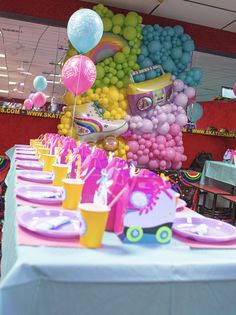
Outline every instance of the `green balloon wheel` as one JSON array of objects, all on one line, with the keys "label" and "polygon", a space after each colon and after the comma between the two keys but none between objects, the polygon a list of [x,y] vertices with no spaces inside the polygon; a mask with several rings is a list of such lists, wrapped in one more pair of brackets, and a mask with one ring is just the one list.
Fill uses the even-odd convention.
[{"label": "green balloon wheel", "polygon": [[156,238],[157,242],[162,243],[168,243],[171,239],[172,235],[172,231],[169,227],[165,226],[163,226],[159,228],[156,233]]},{"label": "green balloon wheel", "polygon": [[126,233],[126,236],[129,241],[133,243],[135,243],[142,239],[143,235],[143,231],[141,227],[137,226],[135,226],[128,228],[128,229]]}]

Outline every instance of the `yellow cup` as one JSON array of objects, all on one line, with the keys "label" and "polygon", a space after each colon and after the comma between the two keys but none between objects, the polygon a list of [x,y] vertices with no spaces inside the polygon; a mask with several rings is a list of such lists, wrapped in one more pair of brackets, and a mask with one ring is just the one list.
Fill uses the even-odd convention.
[{"label": "yellow cup", "polygon": [[62,180],[66,178],[67,176],[68,169],[68,165],[66,164],[53,164],[52,167],[54,175],[53,185],[56,186],[63,186]]},{"label": "yellow cup", "polygon": [[69,178],[67,179],[63,179],[62,182],[64,187],[65,193],[65,198],[62,205],[63,208],[71,210],[77,210],[81,197],[84,184],[84,181],[80,179],[75,179]]},{"label": "yellow cup", "polygon": [[38,148],[38,152],[39,160],[41,163],[43,160],[43,156],[41,155],[45,154],[49,154],[50,153],[50,149],[43,147],[44,148],[40,148],[42,147]]},{"label": "yellow cup", "polygon": [[36,138],[36,140],[32,139],[30,141],[30,145],[32,145],[32,147],[37,148],[37,146],[42,146],[42,142],[37,140]]},{"label": "yellow cup", "polygon": [[56,155],[46,154],[42,154],[43,164],[43,171],[45,171],[52,172],[53,168],[54,167],[52,167],[56,160]]},{"label": "yellow cup", "polygon": [[105,229],[110,208],[109,206],[102,205],[98,205],[91,203],[83,203],[79,205],[80,212],[86,224],[86,231],[84,235],[80,237],[80,244],[86,247],[91,248],[99,248],[101,245]]}]

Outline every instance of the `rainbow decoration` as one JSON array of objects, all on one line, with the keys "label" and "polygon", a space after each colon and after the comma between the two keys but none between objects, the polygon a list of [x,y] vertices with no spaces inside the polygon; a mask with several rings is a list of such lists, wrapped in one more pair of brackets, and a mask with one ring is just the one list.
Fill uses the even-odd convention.
[{"label": "rainbow decoration", "polygon": [[103,130],[101,123],[99,123],[99,121],[91,119],[83,118],[81,118],[75,117],[75,123],[78,127],[79,129],[79,133],[93,133],[102,132]]},{"label": "rainbow decoration", "polygon": [[93,49],[86,54],[87,58],[88,57],[96,64],[100,62],[109,57],[111,57],[117,52],[121,51],[123,47],[129,46],[128,42],[122,37],[119,35],[115,34],[108,32],[110,33],[104,33],[102,38],[98,45]]}]

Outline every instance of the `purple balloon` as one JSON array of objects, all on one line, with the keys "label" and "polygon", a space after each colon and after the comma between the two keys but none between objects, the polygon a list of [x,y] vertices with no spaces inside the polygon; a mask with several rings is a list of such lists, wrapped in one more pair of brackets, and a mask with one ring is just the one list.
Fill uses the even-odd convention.
[{"label": "purple balloon", "polygon": [[175,97],[174,102],[177,106],[180,106],[185,107],[187,105],[188,101],[188,97],[183,93],[180,93]]},{"label": "purple balloon", "polygon": [[166,122],[162,123],[164,124],[158,125],[157,130],[161,135],[164,135],[168,133],[170,129],[170,127],[168,123]]},{"label": "purple balloon", "polygon": [[188,119],[186,115],[187,114],[180,114],[176,116],[176,123],[180,125],[182,127],[186,125],[188,121]]},{"label": "purple balloon", "polygon": [[189,99],[193,98],[196,94],[196,92],[194,88],[192,87],[187,87],[184,91],[184,93],[188,98]]},{"label": "purple balloon", "polygon": [[170,113],[169,115],[168,113],[167,120],[167,121],[170,125],[174,123],[175,121],[175,115],[174,115]]},{"label": "purple balloon", "polygon": [[158,120],[161,124],[161,122],[166,122],[167,118],[167,115],[164,113],[162,113],[158,115]]},{"label": "purple balloon", "polygon": [[27,110],[31,110],[33,106],[33,103],[31,99],[26,99],[24,102],[25,109]]},{"label": "purple balloon", "polygon": [[153,128],[153,124],[151,120],[145,118],[144,120],[143,118],[143,123],[141,129],[142,132],[144,133],[148,133],[152,132]]},{"label": "purple balloon", "polygon": [[183,81],[182,81],[178,79],[174,81],[173,85],[174,91],[180,92],[181,91],[184,89],[184,85]]},{"label": "purple balloon", "polygon": [[31,93],[28,98],[28,99],[32,100],[32,99],[34,95],[34,93]]}]

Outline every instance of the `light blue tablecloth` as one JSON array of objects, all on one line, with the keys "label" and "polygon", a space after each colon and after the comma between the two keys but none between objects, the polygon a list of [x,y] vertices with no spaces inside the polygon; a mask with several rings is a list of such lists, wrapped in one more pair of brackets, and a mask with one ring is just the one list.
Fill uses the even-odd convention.
[{"label": "light blue tablecloth", "polygon": [[185,245],[175,240],[168,245],[161,246],[155,245],[125,245],[120,242],[115,235],[106,233],[103,248],[96,250],[84,249],[17,246],[15,212],[21,210],[16,206],[14,191],[16,173],[12,164],[11,174],[8,178],[8,187],[6,205],[6,217],[3,236],[2,279],[0,289],[0,315],[7,315],[109,315],[127,315],[131,314],[140,315],[235,315],[236,309],[236,250],[191,250]]},{"label": "light blue tablecloth", "polygon": [[236,165],[226,163],[222,162],[212,161],[206,161],[205,164],[202,174],[201,181],[202,184],[206,184],[209,179],[221,182],[222,183],[228,184],[232,186],[236,186]]}]

